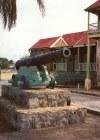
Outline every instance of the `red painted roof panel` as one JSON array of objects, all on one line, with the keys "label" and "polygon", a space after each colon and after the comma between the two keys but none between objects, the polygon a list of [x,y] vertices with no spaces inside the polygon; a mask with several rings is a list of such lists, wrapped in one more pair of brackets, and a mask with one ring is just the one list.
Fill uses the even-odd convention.
[{"label": "red painted roof panel", "polygon": [[38,49],[43,48],[48,48],[60,37],[51,37],[53,38],[49,38],[41,39],[29,49],[31,49],[38,48],[36,49],[40,48]]},{"label": "red painted roof panel", "polygon": [[75,46],[80,45],[84,46],[82,45],[87,45],[87,31],[84,31],[82,32],[73,33],[69,34],[63,35],[64,40],[68,43],[69,46]]},{"label": "red painted roof panel", "polygon": [[[88,44],[87,31],[85,31],[81,32],[74,33],[63,35],[64,40],[66,41],[69,46],[75,47],[79,46],[77,47],[82,46],[87,46]],[[90,45],[95,45],[96,44],[96,40],[94,40],[92,39],[90,43],[92,44]]]}]

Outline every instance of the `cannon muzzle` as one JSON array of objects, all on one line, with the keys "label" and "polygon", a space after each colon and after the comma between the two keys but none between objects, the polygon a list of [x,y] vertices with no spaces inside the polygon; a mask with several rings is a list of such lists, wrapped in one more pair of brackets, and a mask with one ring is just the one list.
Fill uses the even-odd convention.
[{"label": "cannon muzzle", "polygon": [[54,61],[58,59],[64,58],[68,58],[71,54],[71,50],[67,48],[60,48],[62,49],[50,51],[43,54],[39,54],[31,57],[29,58],[27,58],[23,60],[18,60],[15,65],[17,70],[21,67],[19,66],[35,66],[44,65]]},{"label": "cannon muzzle", "polygon": [[63,57],[67,58],[70,57],[71,53],[71,50],[67,48],[63,48]]}]

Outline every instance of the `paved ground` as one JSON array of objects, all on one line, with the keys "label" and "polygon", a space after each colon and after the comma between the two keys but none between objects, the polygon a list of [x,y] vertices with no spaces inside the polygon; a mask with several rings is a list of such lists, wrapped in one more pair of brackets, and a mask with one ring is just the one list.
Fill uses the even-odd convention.
[{"label": "paved ground", "polygon": [[71,92],[76,93],[88,95],[91,95],[100,97],[100,89],[92,89],[88,91],[87,90],[83,88],[77,89],[73,88],[75,89],[70,89]]},{"label": "paved ground", "polygon": [[76,103],[84,106],[87,107],[100,110],[100,97],[93,96],[89,95],[84,95],[76,93],[71,93],[71,99],[73,103]]}]

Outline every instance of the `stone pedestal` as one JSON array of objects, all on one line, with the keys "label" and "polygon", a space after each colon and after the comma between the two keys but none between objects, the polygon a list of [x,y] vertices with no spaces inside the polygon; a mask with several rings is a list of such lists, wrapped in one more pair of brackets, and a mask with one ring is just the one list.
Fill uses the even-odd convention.
[{"label": "stone pedestal", "polygon": [[11,125],[15,128],[23,130],[26,129],[34,129],[52,127],[58,127],[67,126],[71,124],[76,123],[84,122],[86,114],[86,109],[78,106],[72,105],[68,106],[67,103],[68,98],[69,100],[69,93],[66,89],[66,94],[63,90],[59,89],[42,89],[26,90],[22,90],[18,88],[10,86],[4,85],[2,88],[2,97],[0,97],[0,113],[2,113],[6,120],[10,122]]},{"label": "stone pedestal", "polygon": [[70,94],[66,89],[67,95],[63,90],[59,89],[40,89],[24,90],[17,88],[19,87],[5,86],[6,85],[2,86],[2,97],[8,100],[9,100],[19,106],[23,108],[29,109],[29,108],[48,107],[52,107],[63,106],[67,105],[67,101]]}]

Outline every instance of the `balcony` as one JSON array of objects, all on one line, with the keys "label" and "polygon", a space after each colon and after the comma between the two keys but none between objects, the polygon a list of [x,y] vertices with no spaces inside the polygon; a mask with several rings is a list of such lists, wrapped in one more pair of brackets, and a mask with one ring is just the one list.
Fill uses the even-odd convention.
[{"label": "balcony", "polygon": [[100,22],[95,23],[89,24],[89,28],[88,32],[89,38],[93,38],[96,39],[100,38]]}]

